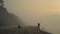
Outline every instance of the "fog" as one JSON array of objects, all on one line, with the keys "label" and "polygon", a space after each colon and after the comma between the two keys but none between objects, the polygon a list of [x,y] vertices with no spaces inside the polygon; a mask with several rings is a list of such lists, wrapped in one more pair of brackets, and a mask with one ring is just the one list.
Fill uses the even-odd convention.
[{"label": "fog", "polygon": [[41,23],[41,27],[42,25],[46,30],[55,34],[60,34],[60,26],[59,28],[60,24],[60,0],[4,0],[5,2],[4,1],[5,5],[4,7],[8,9],[7,10],[11,13],[15,14],[16,15],[20,18],[21,21],[22,19],[23,24],[29,26],[27,25],[32,25],[36,26],[39,21]]}]

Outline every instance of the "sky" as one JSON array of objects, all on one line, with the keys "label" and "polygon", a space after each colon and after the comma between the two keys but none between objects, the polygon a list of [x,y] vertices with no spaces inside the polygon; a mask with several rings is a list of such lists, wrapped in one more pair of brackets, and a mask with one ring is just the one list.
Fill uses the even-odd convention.
[{"label": "sky", "polygon": [[42,25],[46,30],[55,34],[60,34],[60,26],[59,28],[60,24],[60,0],[4,0],[4,4],[6,4],[4,6],[8,11],[9,12],[14,14],[18,16],[21,21],[22,19],[23,24],[29,26],[27,25],[32,25],[36,26],[39,21],[41,23],[41,27]]}]

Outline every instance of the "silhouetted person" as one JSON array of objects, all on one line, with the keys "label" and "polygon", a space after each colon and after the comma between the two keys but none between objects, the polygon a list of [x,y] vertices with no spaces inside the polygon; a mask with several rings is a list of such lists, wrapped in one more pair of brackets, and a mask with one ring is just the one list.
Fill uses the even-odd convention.
[{"label": "silhouetted person", "polygon": [[22,26],[18,25],[18,29],[22,28],[20,27]]},{"label": "silhouetted person", "polygon": [[40,28],[40,23],[38,23],[38,28]]}]

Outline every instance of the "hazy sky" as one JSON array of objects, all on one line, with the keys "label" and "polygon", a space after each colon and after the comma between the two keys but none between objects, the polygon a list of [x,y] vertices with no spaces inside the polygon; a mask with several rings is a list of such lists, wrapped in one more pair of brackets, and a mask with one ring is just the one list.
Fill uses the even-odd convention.
[{"label": "hazy sky", "polygon": [[60,0],[4,0],[5,2],[4,1],[5,5],[5,6],[10,13],[14,13],[15,15],[19,16],[19,17],[23,22],[23,24],[28,25],[36,25],[38,23],[36,22],[41,22],[41,26],[43,26],[46,30],[55,34],[60,34]]}]

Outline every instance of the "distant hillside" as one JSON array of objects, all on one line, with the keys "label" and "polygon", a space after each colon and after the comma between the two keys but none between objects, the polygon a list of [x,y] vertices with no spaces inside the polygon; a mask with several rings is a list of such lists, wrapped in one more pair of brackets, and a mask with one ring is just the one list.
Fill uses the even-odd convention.
[{"label": "distant hillside", "polygon": [[0,7],[0,26],[3,25],[18,25],[20,22],[17,16],[13,14],[8,13],[8,12],[4,7]]}]

